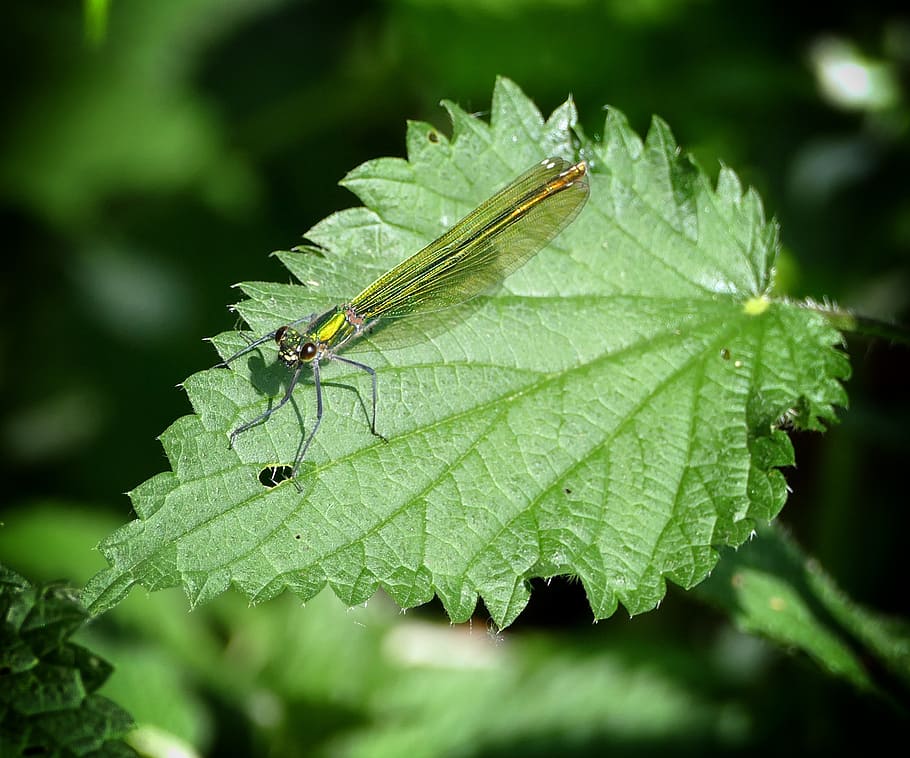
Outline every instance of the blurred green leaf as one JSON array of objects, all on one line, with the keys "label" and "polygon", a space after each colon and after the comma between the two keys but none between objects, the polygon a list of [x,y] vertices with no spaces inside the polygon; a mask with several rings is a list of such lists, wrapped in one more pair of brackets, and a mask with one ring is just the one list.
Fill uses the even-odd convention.
[{"label": "blurred green leaf", "polygon": [[0,531],[0,551],[5,561],[21,572],[40,581],[64,579],[76,585],[82,585],[103,566],[103,561],[94,548],[104,535],[116,526],[116,519],[85,503],[44,500],[22,505],[5,513],[3,527]]},{"label": "blurred green leaf", "polygon": [[110,4],[110,0],[83,0],[83,9],[85,24],[86,38],[92,45],[97,45],[103,42],[106,37]]},{"label": "blurred green leaf", "polygon": [[[55,98],[35,97],[19,105],[0,169],[0,193],[63,228],[77,229],[89,223],[111,197],[128,192],[177,191],[192,187],[213,204],[237,210],[251,206],[259,190],[247,160],[226,147],[223,126],[213,105],[196,91],[192,73],[206,50],[221,37],[229,35],[238,24],[270,9],[283,0],[162,0],[158,2],[114,4],[84,0],[84,23],[90,42],[102,41],[88,50],[70,50],[70,57],[45,85],[54,87]],[[59,39],[64,46],[72,40],[72,33]]]},{"label": "blurred green leaf", "polygon": [[[328,386],[324,421],[300,476],[301,493],[288,483],[268,490],[259,481],[261,469],[293,460],[303,423],[312,423],[310,395],[297,414],[289,407],[227,448],[228,431],[274,402],[287,373],[261,355],[191,377],[185,385],[198,416],[181,418],[161,437],[174,472],[157,475],[131,493],[138,518],[100,545],[111,566],[88,583],[86,597],[96,613],[117,603],[136,582],[153,589],[182,584],[194,605],[235,586],[256,602],[290,588],[306,600],[327,584],[350,606],[368,599],[380,585],[404,608],[425,602],[437,593],[453,621],[468,619],[480,595],[498,624],[508,625],[528,602],[527,578],[572,573],[582,578],[595,618],[610,616],[620,601],[631,614],[656,607],[669,579],[687,588],[701,581],[716,564],[718,545],[738,545],[782,508],[787,488],[778,467],[792,464],[792,447],[780,423],[818,431],[847,400],[839,381],[850,372],[846,358],[832,347],[841,338],[816,312],[767,297],[778,243],[776,225],[765,221],[759,198],[723,168],[715,189],[692,160],[680,154],[666,125],[656,119],[644,144],[615,110],[608,115],[602,143],[584,146],[591,168],[591,202],[574,224],[465,320],[412,346],[368,353],[362,360],[378,369],[381,392],[379,425],[388,445],[370,435],[359,397],[369,397],[369,382],[354,369],[333,366],[322,381],[355,387],[356,393]],[[498,80],[490,125],[447,103],[455,128],[451,142],[425,123],[410,124],[407,160],[380,159],[355,169],[344,182],[367,206],[334,214],[307,233],[325,254],[283,253],[282,260],[306,286],[246,284],[239,310],[256,334],[338,303],[451,225],[455,220],[542,156],[573,154],[575,107],[567,101],[546,122],[514,83]],[[216,340],[223,355],[244,344],[235,333]],[[422,335],[419,322],[395,327]]]},{"label": "blurred green leaf", "polygon": [[709,579],[698,588],[698,593],[723,609],[745,631],[766,636],[782,646],[804,651],[831,673],[844,678],[863,689],[877,689],[884,694],[906,693],[910,686],[910,628],[905,621],[890,619],[868,611],[849,599],[814,561],[806,558],[792,539],[779,528],[763,528],[757,538],[735,551],[724,550],[722,559]]},{"label": "blurred green leaf", "polygon": [[120,740],[133,726],[130,716],[112,701],[95,693],[111,673],[110,666],[96,655],[69,642],[69,637],[87,621],[88,614],[71,589],[59,584],[31,586],[19,575],[0,565],[0,606],[3,610],[0,643],[0,755],[136,755]]},{"label": "blurred green leaf", "polygon": [[579,639],[562,640],[557,636],[496,640],[479,631],[402,623],[388,636],[383,651],[398,662],[401,671],[372,694],[369,721],[330,742],[325,755],[374,756],[401,755],[424,752],[420,746],[432,745],[432,754],[509,755],[575,755],[634,754],[638,751],[675,754],[708,749],[731,749],[744,741],[756,726],[743,703],[717,696],[717,673],[707,660],[700,661],[701,677],[675,667],[676,650],[641,645],[637,650],[603,644],[602,638],[586,647]]}]

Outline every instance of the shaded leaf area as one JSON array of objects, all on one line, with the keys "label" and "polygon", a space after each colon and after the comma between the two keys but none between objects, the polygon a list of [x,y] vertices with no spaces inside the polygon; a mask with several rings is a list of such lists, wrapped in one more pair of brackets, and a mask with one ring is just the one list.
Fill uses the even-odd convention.
[{"label": "shaded leaf area", "polygon": [[721,608],[745,631],[766,636],[780,645],[806,653],[831,674],[845,679],[860,688],[872,690],[906,704],[910,686],[910,627],[902,619],[890,619],[869,611],[845,595],[817,563],[806,557],[788,534],[778,527],[761,529],[758,537],[736,551],[726,550],[711,577],[697,589],[700,595]]},{"label": "shaded leaf area", "polygon": [[0,605],[3,619],[0,650],[0,754],[7,756],[43,755],[52,756],[130,756],[136,753],[121,740],[133,725],[131,717],[117,705],[96,692],[112,672],[110,665],[90,651],[68,640],[88,620],[88,614],[72,589],[59,584],[33,586],[14,572],[0,565]]},{"label": "shaded leaf area", "polygon": [[[404,608],[439,597],[453,621],[468,619],[481,597],[497,624],[508,625],[528,603],[528,577],[576,574],[585,586],[595,618],[610,616],[621,602],[631,614],[654,608],[664,595],[666,579],[690,588],[715,566],[717,546],[742,544],[756,525],[777,515],[787,489],[779,467],[793,464],[792,446],[781,425],[821,430],[847,398],[839,381],[849,375],[848,361],[833,347],[841,338],[818,313],[767,296],[778,246],[776,224],[765,221],[760,199],[724,167],[715,185],[677,147],[667,126],[655,118],[645,142],[632,132],[621,113],[609,112],[600,143],[579,139],[591,169],[591,199],[582,214],[553,244],[508,279],[503,290],[431,320],[411,320],[377,332],[357,353],[380,377],[380,440],[370,434],[364,400],[369,403],[369,379],[353,368],[331,365],[324,373],[327,413],[295,486],[263,487],[261,470],[293,461],[303,430],[313,423],[312,388],[302,384],[293,403],[227,448],[228,431],[274,404],[289,379],[267,345],[230,368],[196,373],[185,385],[197,415],[180,419],[161,437],[172,468],[131,492],[138,518],[101,543],[110,566],[86,587],[86,598],[95,613],[113,606],[136,582],[152,589],[182,584],[194,605],[235,586],[256,602],[289,588],[307,599],[328,583],[346,604],[364,602],[380,585]],[[570,100],[545,120],[513,83],[498,80],[489,124],[447,102],[454,129],[451,141],[429,124],[413,123],[408,128],[408,159],[376,159],[351,172],[344,182],[366,205],[332,215],[306,234],[311,244],[280,257],[303,286],[248,282],[239,311],[256,335],[343,301],[449,226],[506,182],[545,155],[576,156],[575,109]],[[237,333],[214,340],[223,356],[246,344]]]}]

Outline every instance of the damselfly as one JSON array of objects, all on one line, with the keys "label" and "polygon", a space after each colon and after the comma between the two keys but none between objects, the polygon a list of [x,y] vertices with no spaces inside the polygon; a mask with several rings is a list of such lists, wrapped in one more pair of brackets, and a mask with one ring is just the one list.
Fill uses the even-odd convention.
[{"label": "damselfly", "polygon": [[496,286],[539,251],[576,217],[587,199],[589,190],[586,163],[573,164],[560,158],[549,158],[536,165],[467,215],[443,235],[377,279],[354,298],[323,313],[301,318],[266,334],[217,365],[224,366],[272,339],[277,343],[279,358],[292,372],[286,392],[277,404],[230,432],[231,446],[240,434],[260,424],[289,402],[305,366],[311,366],[316,394],[316,418],[311,431],[302,439],[289,477],[295,477],[323,419],[323,404],[320,368],[322,361],[339,361],[368,373],[372,381],[371,433],[376,434],[378,383],[375,369],[338,353],[373,328],[394,326],[394,322],[410,317],[417,317],[458,305]]}]

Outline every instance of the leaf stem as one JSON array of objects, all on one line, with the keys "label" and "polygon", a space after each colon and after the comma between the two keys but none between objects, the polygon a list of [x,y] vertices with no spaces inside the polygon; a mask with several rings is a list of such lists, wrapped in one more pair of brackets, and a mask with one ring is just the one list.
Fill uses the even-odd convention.
[{"label": "leaf stem", "polygon": [[840,331],[884,339],[888,341],[910,347],[910,327],[873,318],[855,314],[847,310],[809,302],[805,302],[802,307],[820,314],[834,327]]}]

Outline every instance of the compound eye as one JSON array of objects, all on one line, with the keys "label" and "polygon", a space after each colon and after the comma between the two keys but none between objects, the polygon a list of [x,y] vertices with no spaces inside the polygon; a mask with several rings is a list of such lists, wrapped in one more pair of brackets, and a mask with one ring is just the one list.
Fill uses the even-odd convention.
[{"label": "compound eye", "polygon": [[289,326],[280,326],[276,331],[274,337],[276,343],[280,343],[285,336],[288,330]]},{"label": "compound eye", "polygon": [[316,345],[311,342],[307,342],[301,347],[300,351],[300,355],[303,360],[308,361],[312,360],[315,358],[317,351]]}]

